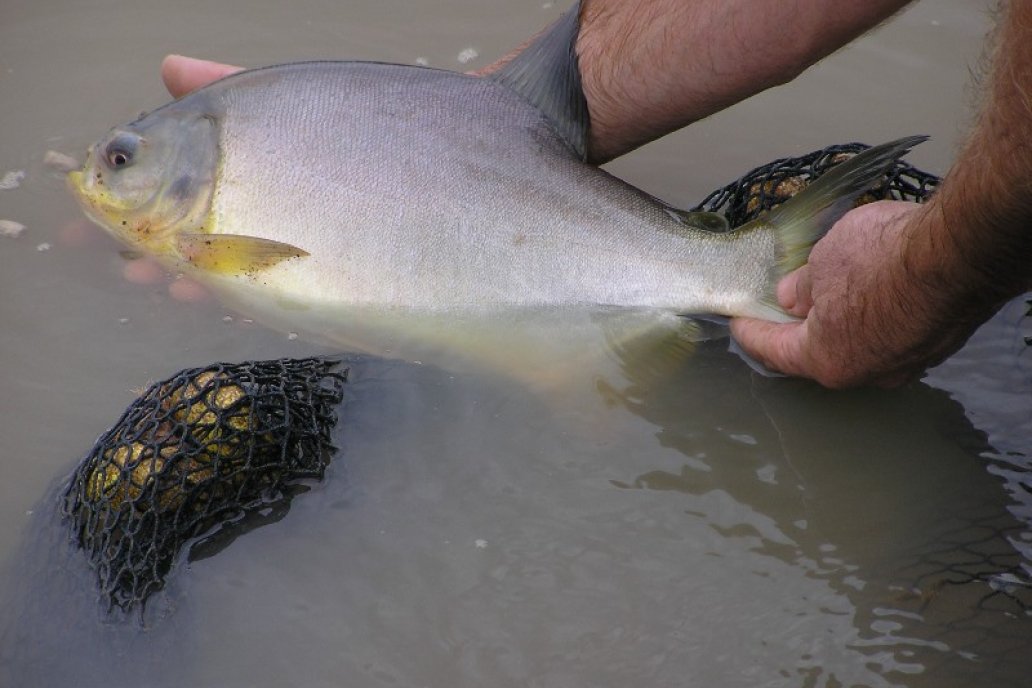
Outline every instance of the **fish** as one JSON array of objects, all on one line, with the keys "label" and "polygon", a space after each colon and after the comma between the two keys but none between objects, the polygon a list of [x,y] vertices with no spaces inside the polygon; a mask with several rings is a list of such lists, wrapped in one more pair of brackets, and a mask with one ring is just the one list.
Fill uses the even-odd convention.
[{"label": "fish", "polygon": [[115,128],[89,149],[83,168],[68,174],[69,185],[87,215],[124,244],[208,285],[228,303],[281,329],[334,330],[357,349],[401,353],[404,341],[460,349],[481,348],[504,364],[513,356],[605,321],[625,351],[627,341],[686,339],[687,315],[708,314],[792,321],[776,302],[775,285],[781,276],[805,263],[811,246],[892,163],[925,137],[907,137],[861,152],[764,217],[732,230],[721,215],[677,209],[585,161],[590,119],[574,47],[580,24],[577,4],[537,40],[499,71],[484,77],[425,67],[362,61],[315,61],[262,67],[235,73]]}]

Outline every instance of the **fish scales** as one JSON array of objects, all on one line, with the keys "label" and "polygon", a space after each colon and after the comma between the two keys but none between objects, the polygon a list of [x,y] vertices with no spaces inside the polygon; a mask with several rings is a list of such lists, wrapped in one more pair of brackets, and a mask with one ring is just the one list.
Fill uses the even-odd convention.
[{"label": "fish scales", "polygon": [[[424,359],[443,352],[521,370],[538,370],[596,349],[599,334],[616,349],[643,351],[662,341],[674,352],[691,334],[681,315],[702,313],[792,320],[777,304],[775,286],[782,275],[804,264],[814,242],[921,137],[910,137],[873,147],[836,167],[765,217],[728,232],[723,217],[677,210],[584,161],[589,123],[573,47],[579,30],[577,6],[490,78],[433,69],[371,62],[308,62],[260,68],[233,74],[115,129],[91,147],[82,170],[69,172],[69,184],[88,215],[121,241],[210,286],[225,302],[276,328],[302,331],[352,349]],[[525,354],[541,353],[532,364]]]},{"label": "fish scales", "polygon": [[701,312],[722,309],[704,287],[737,279],[744,297],[762,287],[774,242],[755,241],[747,255],[733,242],[681,225],[654,199],[598,169],[577,162],[541,113],[510,91],[490,81],[448,72],[374,63],[323,63],[264,69],[237,76],[209,98],[220,124],[221,168],[213,207],[218,232],[256,236],[297,244],[312,255],[301,261],[284,261],[258,278],[288,293],[319,300],[425,309],[588,304],[663,307]]}]

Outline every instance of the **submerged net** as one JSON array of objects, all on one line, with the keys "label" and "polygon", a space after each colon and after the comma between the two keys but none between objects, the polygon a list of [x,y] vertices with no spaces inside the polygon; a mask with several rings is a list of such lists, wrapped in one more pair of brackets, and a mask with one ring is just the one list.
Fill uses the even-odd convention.
[{"label": "submerged net", "polygon": [[289,499],[289,486],[301,479],[321,479],[334,449],[330,436],[348,371],[336,371],[338,360],[309,358],[213,365],[185,370],[148,388],[100,438],[76,470],[64,496],[63,513],[72,525],[76,542],[83,549],[96,572],[100,591],[110,608],[132,609],[161,588],[178,552],[189,539],[271,503]]},{"label": "submerged net", "polygon": [[[711,193],[692,210],[722,213],[732,228],[742,225],[790,198],[833,167],[871,146],[860,143],[849,143],[829,146],[802,156],[778,159],[751,171],[737,180]],[[893,199],[923,202],[942,182],[938,176],[922,171],[898,159],[888,171],[879,185],[869,190],[858,199],[858,204],[879,200]]]}]

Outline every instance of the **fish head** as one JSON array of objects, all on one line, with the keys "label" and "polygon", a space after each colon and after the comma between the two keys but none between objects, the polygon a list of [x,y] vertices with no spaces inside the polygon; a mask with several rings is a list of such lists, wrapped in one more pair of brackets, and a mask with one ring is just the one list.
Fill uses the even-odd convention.
[{"label": "fish head", "polygon": [[129,124],[112,129],[105,137],[90,147],[83,168],[68,173],[69,186],[87,215],[116,238],[132,247],[157,256],[171,255],[175,236],[183,232],[203,233],[208,222],[218,163],[218,140],[215,118],[197,111],[165,106]]}]

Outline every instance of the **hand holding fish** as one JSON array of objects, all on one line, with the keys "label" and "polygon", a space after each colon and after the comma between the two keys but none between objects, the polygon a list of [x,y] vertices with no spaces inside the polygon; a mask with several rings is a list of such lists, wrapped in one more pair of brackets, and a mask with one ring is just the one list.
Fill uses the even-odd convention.
[{"label": "hand holding fish", "polygon": [[[894,263],[883,258],[899,240],[898,220],[910,214],[917,206],[905,203],[884,203],[867,206],[851,213],[816,249],[814,262],[793,273],[783,281],[779,295],[782,307],[791,314],[800,317],[811,316],[808,321],[779,326],[762,320],[736,322],[735,328],[743,345],[768,367],[797,375],[812,377],[831,387],[860,382],[894,384],[909,376],[910,370],[897,371],[897,347],[879,341],[886,334],[899,335],[900,327],[876,328],[873,339],[853,331],[864,327],[863,322],[850,315],[864,309],[876,312],[880,306],[877,286],[883,282],[880,273],[894,271]],[[178,98],[215,80],[238,71],[238,67],[177,56],[168,56],[162,64],[162,76],[170,92]],[[918,343],[923,342],[929,333],[921,332],[910,338]],[[812,347],[807,336],[812,330],[819,335],[812,340],[820,346]],[[864,258],[850,266],[850,259],[858,255]],[[811,310],[814,298],[818,304]]]},{"label": "hand holding fish", "polygon": [[732,333],[744,350],[769,368],[791,375],[812,378],[825,386],[835,388],[869,385],[892,387],[903,384],[949,356],[965,342],[979,322],[956,317],[944,291],[937,288],[931,275],[921,277],[913,264],[904,258],[914,233],[929,230],[928,208],[907,202],[887,201],[867,204],[846,214],[816,246],[807,264],[785,277],[778,286],[778,302],[787,312],[805,320],[787,325],[742,318],[732,321]]},{"label": "hand holding fish", "polygon": [[742,318],[732,323],[732,332],[746,351],[772,368],[793,375],[812,378],[827,386],[899,385],[958,350],[976,329],[1007,302],[1032,288],[1032,200],[1018,181],[1032,177],[1032,121],[1028,116],[1032,74],[1032,2],[1012,2],[1003,13],[981,113],[972,132],[940,189],[924,207],[879,203],[848,212],[813,249],[808,264],[783,279],[777,291],[780,304],[803,322],[779,325]]},{"label": "hand holding fish", "polygon": [[[901,384],[958,349],[972,332],[1007,301],[1032,287],[1027,258],[1032,252],[1032,208],[1028,197],[1013,182],[1032,177],[1032,134],[1026,94],[1032,89],[1032,3],[1012,3],[1004,14],[985,106],[965,149],[936,197],[922,207],[899,203],[878,203],[849,212],[816,246],[808,264],[784,278],[778,289],[779,304],[802,322],[778,324],[743,318],[733,322],[733,332],[748,352],[775,369],[835,387]],[[584,2],[577,48],[592,125],[586,147],[590,161],[606,160],[770,86],[783,82],[903,5],[901,0],[867,4],[829,34],[828,27],[814,27],[824,38],[807,43],[777,40],[779,46],[801,46],[806,54],[775,54],[738,34],[730,47],[745,61],[714,66],[706,60],[714,56],[674,31],[682,52],[660,49],[662,64],[649,66],[649,55],[613,53],[612,46],[659,45],[654,41],[614,40],[613,31],[627,39],[630,35],[619,17],[622,3]],[[171,55],[161,67],[168,90],[178,97],[238,68]],[[735,4],[679,2],[697,13]],[[625,2],[643,10],[664,5],[663,0]],[[684,76],[703,91],[685,90],[678,76],[663,76],[668,72]],[[628,10],[629,22],[641,22],[654,15]],[[627,89],[646,89],[656,98],[631,97]],[[619,101],[632,106],[622,119]],[[670,17],[662,13],[654,23],[668,22]],[[710,79],[699,82],[698,73],[709,73]],[[674,56],[689,62],[673,64]],[[819,12],[807,16],[838,16]],[[748,11],[737,18],[746,22]]]}]

